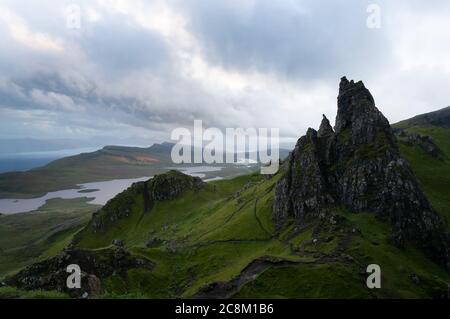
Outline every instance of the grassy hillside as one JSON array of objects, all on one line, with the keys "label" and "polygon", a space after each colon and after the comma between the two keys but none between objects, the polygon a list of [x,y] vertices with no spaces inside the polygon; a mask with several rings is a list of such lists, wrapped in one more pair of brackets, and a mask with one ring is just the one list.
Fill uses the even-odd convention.
[{"label": "grassy hillside", "polygon": [[400,122],[395,125],[402,127],[437,127],[450,129],[450,105],[448,107],[435,111],[415,116],[415,117]]},{"label": "grassy hillside", "polygon": [[[157,265],[153,271],[131,269],[126,276],[115,275],[104,280],[104,297],[134,297],[157,298],[197,297],[288,298],[419,298],[439,297],[446,292],[449,275],[411,246],[401,250],[389,244],[389,226],[378,220],[371,214],[351,214],[336,207],[333,219],[300,226],[292,222],[279,229],[274,225],[271,217],[276,177],[268,180],[260,176],[253,175],[212,183],[199,192],[189,192],[177,200],[158,203],[149,214],[143,212],[142,201],[136,201],[129,217],[116,222],[103,232],[97,234],[88,228],[81,232],[78,247],[97,251],[111,248],[112,241],[116,239],[123,240],[126,246],[133,254],[147,258]],[[383,269],[382,290],[368,290],[365,284],[365,267],[371,263],[378,263]]]},{"label": "grassy hillside", "polygon": [[55,199],[49,201],[39,210],[34,212],[23,214],[0,216],[0,277],[12,273],[29,264],[55,255],[68,245],[73,235],[83,227],[89,220],[92,214],[99,206],[87,204],[87,199],[75,199],[69,200]]},{"label": "grassy hillside", "polygon": [[445,153],[445,159],[436,159],[426,153],[417,145],[410,145],[400,142],[400,147],[402,154],[408,161],[411,165],[419,181],[424,192],[432,203],[434,208],[446,219],[450,230],[450,136],[450,128],[442,127],[431,125],[418,125],[406,121],[393,125],[397,128],[402,128],[411,133],[415,133],[431,137],[439,148]]}]

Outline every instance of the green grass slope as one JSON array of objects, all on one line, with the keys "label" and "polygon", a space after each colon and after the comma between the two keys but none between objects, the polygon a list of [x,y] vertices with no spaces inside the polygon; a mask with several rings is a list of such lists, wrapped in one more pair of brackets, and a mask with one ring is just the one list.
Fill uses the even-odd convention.
[{"label": "green grass slope", "polygon": [[[149,214],[143,212],[143,203],[138,200],[132,208],[130,216],[117,221],[102,233],[95,233],[88,227],[80,235],[79,248],[97,250],[109,249],[113,240],[121,239],[133,254],[147,258],[156,264],[153,270],[130,270],[126,276],[114,275],[104,280],[104,298],[168,298],[191,297],[256,298],[426,298],[441,297],[446,293],[450,276],[412,247],[401,250],[389,244],[390,227],[370,214],[352,214],[335,207],[333,220],[323,220],[307,225],[298,225],[292,221],[280,228],[275,226],[271,218],[275,184],[278,178],[267,179],[256,174],[229,180],[214,182],[199,192],[189,192],[176,200],[158,203]],[[382,266],[382,289],[372,291],[366,287],[366,266],[373,262]]]},{"label": "green grass slope", "polygon": [[0,216],[0,277],[16,272],[21,268],[39,260],[54,256],[67,246],[74,234],[86,225],[92,213],[100,207],[86,203],[87,199],[74,199],[68,200],[56,199],[48,201],[42,208],[34,212],[21,214]]},{"label": "green grass slope", "polygon": [[420,183],[423,190],[434,207],[446,220],[450,231],[450,128],[431,125],[419,125],[406,121],[393,125],[397,128],[402,128],[411,133],[415,133],[426,136],[430,136],[438,147],[442,150],[445,155],[444,159],[437,159],[425,153],[419,146],[413,145],[409,145],[400,142],[400,149],[402,154],[408,161],[412,167]]}]

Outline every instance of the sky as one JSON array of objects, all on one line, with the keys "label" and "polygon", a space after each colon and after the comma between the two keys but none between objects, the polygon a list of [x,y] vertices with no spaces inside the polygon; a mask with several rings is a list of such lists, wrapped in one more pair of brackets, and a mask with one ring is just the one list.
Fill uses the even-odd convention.
[{"label": "sky", "polygon": [[[203,121],[205,127],[230,128],[279,128],[283,140],[294,140],[303,134],[308,127],[318,128],[323,113],[334,122],[339,80],[344,74],[348,79],[362,80],[374,96],[377,106],[392,123],[450,105],[450,1],[400,0],[394,1],[326,0],[141,0],[0,0],[0,138],[81,139],[107,144],[148,145],[170,139],[170,133],[176,127],[191,127],[196,119]],[[373,4],[376,9],[376,27],[369,27],[368,20],[374,18]]]}]

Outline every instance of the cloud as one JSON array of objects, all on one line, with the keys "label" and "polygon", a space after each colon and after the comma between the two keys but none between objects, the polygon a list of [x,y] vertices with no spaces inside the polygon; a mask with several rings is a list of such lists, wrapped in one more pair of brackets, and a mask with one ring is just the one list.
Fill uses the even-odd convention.
[{"label": "cloud", "polygon": [[53,92],[44,92],[38,89],[33,89],[30,94],[31,98],[37,103],[48,107],[57,108],[63,111],[68,111],[72,112],[76,111],[80,111],[83,109],[76,105],[72,98],[66,95]]},{"label": "cloud", "polygon": [[383,32],[374,32],[366,27],[368,1],[309,1],[273,1],[267,0],[242,2],[237,0],[223,1],[194,0],[189,2],[181,1],[177,2],[189,15],[189,29],[201,41],[206,57],[211,63],[238,70],[258,70],[265,73],[275,73],[280,77],[311,79],[322,77],[335,76],[336,72],[349,73],[356,71],[369,72],[390,58],[389,44]]},{"label": "cloud", "polygon": [[[309,127],[317,127],[324,112],[331,119],[336,111],[337,84],[342,75],[362,81],[372,90],[379,107],[393,122],[450,104],[450,93],[444,86],[450,81],[449,48],[450,24],[447,18],[450,7],[448,1],[435,1],[432,6],[426,1],[376,1],[382,9],[382,29],[367,29],[367,6],[374,1],[346,0],[329,1],[323,0],[242,1],[234,0],[148,0],[77,0],[81,10],[81,29],[66,28],[65,8],[72,2],[44,0],[38,2],[4,0],[0,12],[0,30],[7,34],[0,45],[0,108],[4,115],[0,120],[0,134],[10,133],[13,121],[17,122],[15,134],[57,134],[65,137],[90,136],[107,136],[114,141],[120,138],[150,141],[168,138],[172,128],[192,125],[195,119],[201,119],[208,127],[278,127],[284,137],[297,137]],[[25,113],[33,116],[26,126],[22,125]]]},{"label": "cloud", "polygon": [[170,68],[171,53],[167,47],[162,35],[157,32],[144,28],[139,24],[132,20],[126,21],[129,18],[119,13],[112,14],[94,22],[89,18],[92,14],[86,13],[91,24],[86,27],[86,31],[81,33],[76,44],[89,61],[95,61],[95,66],[108,75],[116,77],[123,76],[135,70],[144,69],[158,71],[158,68]]},{"label": "cloud", "polygon": [[57,52],[55,53],[60,53],[64,51],[64,48],[61,40],[53,38],[45,33],[36,32],[32,32],[27,24],[18,16],[6,8],[0,7],[0,22],[6,24],[9,34],[13,39],[21,44],[31,48],[35,50]]}]

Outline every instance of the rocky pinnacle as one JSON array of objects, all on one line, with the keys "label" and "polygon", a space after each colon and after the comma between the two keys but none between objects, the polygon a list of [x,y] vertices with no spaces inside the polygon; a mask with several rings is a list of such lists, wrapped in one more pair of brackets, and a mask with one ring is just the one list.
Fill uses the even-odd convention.
[{"label": "rocky pinnacle", "polygon": [[413,172],[408,163],[402,158],[395,138],[388,121],[375,105],[374,98],[362,82],[349,81],[344,76],[339,85],[338,108],[334,131],[325,115],[318,132],[310,128],[306,135],[299,139],[295,148],[283,165],[284,174],[277,185],[273,212],[275,220],[281,224],[286,218],[295,218],[300,224],[330,214],[333,206],[341,206],[352,212],[371,212],[390,223],[394,227],[390,238],[392,243],[400,247],[407,242],[413,243],[424,251],[431,258],[450,270],[450,241],[444,223],[421,190]]}]

